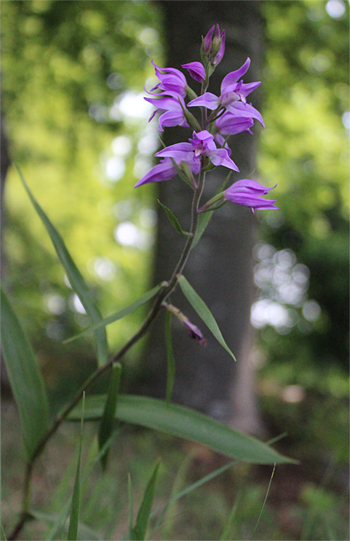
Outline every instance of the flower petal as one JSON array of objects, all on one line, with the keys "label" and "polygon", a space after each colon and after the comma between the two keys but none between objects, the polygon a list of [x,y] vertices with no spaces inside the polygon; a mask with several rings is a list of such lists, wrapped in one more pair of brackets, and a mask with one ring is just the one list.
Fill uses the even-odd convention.
[{"label": "flower petal", "polygon": [[197,81],[200,82],[204,81],[205,77],[205,70],[203,66],[200,62],[193,62],[182,65],[181,67],[186,69],[188,70],[191,77]]},{"label": "flower petal", "polygon": [[209,92],[207,92],[191,101],[186,105],[191,106],[202,106],[206,107],[211,110],[215,110],[220,104],[220,98]]},{"label": "flower petal", "polygon": [[134,188],[142,185],[147,183],[168,180],[172,178],[176,175],[176,170],[173,164],[170,159],[167,158],[163,160],[162,159],[161,163],[155,166],[143,177],[135,184]]},{"label": "flower petal", "polygon": [[225,92],[227,86],[232,85],[232,84],[237,82],[248,70],[251,62],[249,57],[248,57],[244,64],[237,70],[232,72],[231,72],[225,76],[221,84],[221,93]]}]

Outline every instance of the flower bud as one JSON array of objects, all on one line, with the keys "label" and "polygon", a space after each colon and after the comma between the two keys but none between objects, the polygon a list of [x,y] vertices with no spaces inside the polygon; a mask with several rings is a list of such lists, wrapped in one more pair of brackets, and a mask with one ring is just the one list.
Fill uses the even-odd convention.
[{"label": "flower bud", "polygon": [[202,49],[204,54],[209,55],[212,51],[212,37],[215,27],[215,25],[214,24],[203,39],[202,44]]}]

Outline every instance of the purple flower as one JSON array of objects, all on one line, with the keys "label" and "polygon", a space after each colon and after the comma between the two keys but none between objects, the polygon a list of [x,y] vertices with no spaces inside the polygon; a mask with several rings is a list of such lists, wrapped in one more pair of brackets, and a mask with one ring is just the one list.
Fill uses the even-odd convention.
[{"label": "purple flower", "polygon": [[194,339],[198,341],[199,345],[206,345],[207,341],[203,336],[202,333],[199,328],[190,322],[187,317],[183,316],[183,317],[182,321],[186,328],[187,328],[189,336]]},{"label": "purple flower", "polygon": [[[182,108],[177,98],[169,96],[170,97],[165,97],[143,98],[147,101],[156,107],[156,108],[149,120],[150,122],[157,113],[162,113],[159,119],[159,125],[158,127],[160,131],[164,131],[164,127],[181,126],[189,127]],[[182,98],[179,98],[184,107],[185,109],[185,104]]]},{"label": "purple flower", "polygon": [[255,181],[247,179],[243,179],[235,183],[223,192],[225,200],[233,202],[237,204],[250,207],[253,213],[255,209],[278,209],[273,205],[277,200],[262,199],[261,196],[269,193],[270,190],[275,188],[277,185],[270,188],[261,186],[260,184]]},{"label": "purple flower", "polygon": [[239,133],[245,131],[252,134],[250,129],[254,123],[251,118],[245,118],[239,117],[227,112],[215,121],[216,133],[214,137],[215,141],[220,145],[223,146],[225,141],[225,136],[230,135],[234,135]]},{"label": "purple flower", "polygon": [[152,92],[159,89],[166,94],[170,91],[171,93],[175,93],[183,97],[187,96],[186,95],[186,91],[187,83],[185,76],[178,70],[174,68],[161,68],[152,62],[152,63],[155,68],[155,72],[157,76],[160,81],[156,86],[151,89],[151,93]]},{"label": "purple flower", "polygon": [[246,102],[246,97],[261,84],[260,82],[248,83],[246,84],[241,81],[237,82],[248,70],[251,60],[247,58],[246,62],[237,70],[226,75],[221,84],[221,92],[219,97],[210,92],[207,92],[195,99],[189,102],[187,106],[203,106],[211,110],[215,110],[221,107],[225,107],[227,111],[237,116],[244,118],[255,118],[264,126],[263,120],[261,114],[253,107]]},{"label": "purple flower", "polygon": [[229,156],[229,152],[226,148],[217,149],[213,135],[206,130],[197,133],[193,131],[193,137],[189,139],[189,143],[179,143],[169,146],[155,154],[156,156],[163,157],[171,157],[176,160],[185,161],[190,163],[189,158],[191,155],[193,160],[199,160],[200,156],[208,157],[213,164],[217,166],[222,165],[236,171],[239,171],[237,165],[233,162]]},{"label": "purple flower", "polygon": [[191,77],[195,80],[199,82],[203,82],[205,78],[205,70],[203,66],[200,62],[190,62],[192,63],[185,64],[180,67],[187,69],[188,70]]},{"label": "purple flower", "polygon": [[[148,183],[155,182],[164,181],[169,180],[175,177],[177,173],[176,169],[173,163],[169,157],[160,160],[160,163],[152,168],[149,172],[136,183],[134,187],[135,188]],[[198,174],[200,169],[200,161],[193,161],[193,153],[190,155],[185,155],[177,156],[173,158],[177,165],[181,168],[181,161],[186,161],[188,164],[190,169],[194,174]]]}]

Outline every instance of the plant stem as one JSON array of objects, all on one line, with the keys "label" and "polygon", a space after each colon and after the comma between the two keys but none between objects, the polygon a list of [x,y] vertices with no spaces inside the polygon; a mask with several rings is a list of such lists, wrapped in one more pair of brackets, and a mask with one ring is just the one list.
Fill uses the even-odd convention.
[{"label": "plant stem", "polygon": [[109,370],[114,363],[122,358],[132,346],[140,340],[145,335],[161,309],[162,304],[175,288],[177,284],[178,277],[183,271],[188,259],[197,228],[198,220],[198,211],[199,203],[205,183],[204,160],[202,158],[202,165],[198,182],[198,187],[195,191],[192,199],[190,235],[187,238],[185,245],[178,262],[169,281],[160,289],[152,306],[146,318],[139,329],[117,353],[110,357],[106,363],[95,370],[87,379],[71,401],[59,412],[45,436],[38,445],[26,467],[26,473],[23,494],[23,499],[22,512],[18,521],[8,539],[15,540],[30,517],[29,509],[30,497],[31,480],[34,463],[44,449],[48,442],[55,433],[61,424],[78,403],[83,395],[100,376]]}]

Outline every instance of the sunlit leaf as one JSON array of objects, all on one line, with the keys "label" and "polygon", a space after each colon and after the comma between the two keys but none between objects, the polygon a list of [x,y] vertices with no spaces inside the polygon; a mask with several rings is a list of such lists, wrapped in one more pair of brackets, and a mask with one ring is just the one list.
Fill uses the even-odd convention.
[{"label": "sunlit leaf", "polygon": [[226,351],[230,354],[232,358],[236,361],[236,358],[227,345],[217,324],[214,318],[209,309],[204,302],[199,296],[186,279],[183,275],[178,276],[178,281],[182,291],[194,309],[213,334],[218,341]]},{"label": "sunlit leaf", "polygon": [[48,402],[43,380],[33,351],[27,339],[4,291],[1,287],[1,337],[2,349],[13,395],[19,411],[21,430],[28,458],[30,459],[40,441],[44,438],[49,426]]},{"label": "sunlit leaf", "polygon": [[[278,453],[269,446],[253,437],[232,429],[228,426],[190,408],[174,404],[166,405],[165,401],[142,396],[126,395],[119,395],[116,418],[125,422],[142,426],[202,444],[221,454],[247,462],[262,464],[283,463],[297,463],[297,462]],[[106,398],[105,394],[86,397],[85,420],[95,420],[101,418]],[[76,421],[81,418],[81,408],[79,404],[70,414],[69,419]]]},{"label": "sunlit leaf", "polygon": [[[70,283],[73,289],[79,298],[87,313],[90,317],[94,324],[101,321],[102,317],[97,307],[92,294],[79,270],[75,264],[70,254],[67,249],[63,239],[44,212],[32,194],[18,167],[17,170],[24,187],[36,211],[46,228],[49,234],[57,254],[65,270]],[[97,353],[98,361],[100,365],[104,364],[108,358],[108,348],[106,332],[104,327],[95,331],[97,347]]]}]

